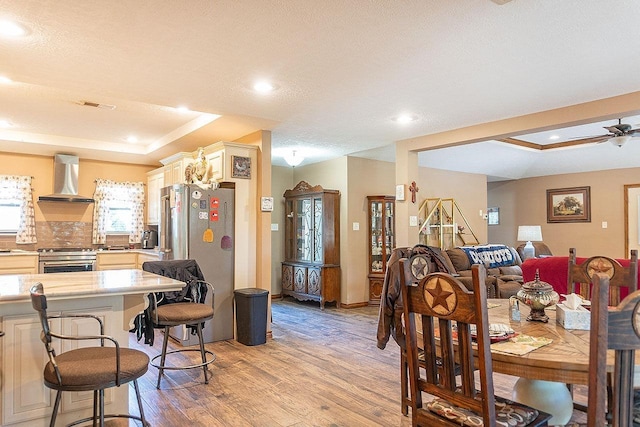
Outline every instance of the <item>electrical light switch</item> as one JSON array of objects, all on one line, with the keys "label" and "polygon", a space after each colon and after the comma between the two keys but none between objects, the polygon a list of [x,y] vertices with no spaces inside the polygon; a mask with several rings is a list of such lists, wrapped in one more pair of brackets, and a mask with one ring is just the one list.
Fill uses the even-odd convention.
[{"label": "electrical light switch", "polygon": [[418,221],[417,216],[410,216],[409,219],[409,225],[412,226],[416,226],[418,225]]},{"label": "electrical light switch", "polygon": [[603,221],[602,224],[602,228],[605,229],[609,226],[608,225],[607,221]]},{"label": "electrical light switch", "polygon": [[272,223],[271,226],[271,231],[277,231],[279,230],[279,226],[278,223]]},{"label": "electrical light switch", "polygon": [[353,231],[358,231],[359,229],[359,224],[358,222],[354,222],[353,225]]}]

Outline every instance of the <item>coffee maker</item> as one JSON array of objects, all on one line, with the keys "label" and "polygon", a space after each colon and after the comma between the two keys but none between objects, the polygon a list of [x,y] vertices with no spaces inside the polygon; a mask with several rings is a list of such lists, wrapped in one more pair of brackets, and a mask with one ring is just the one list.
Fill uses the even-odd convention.
[{"label": "coffee maker", "polygon": [[151,230],[145,230],[144,232],[143,230],[142,241],[142,248],[145,249],[153,249],[157,246],[158,242],[158,236],[157,231]]}]

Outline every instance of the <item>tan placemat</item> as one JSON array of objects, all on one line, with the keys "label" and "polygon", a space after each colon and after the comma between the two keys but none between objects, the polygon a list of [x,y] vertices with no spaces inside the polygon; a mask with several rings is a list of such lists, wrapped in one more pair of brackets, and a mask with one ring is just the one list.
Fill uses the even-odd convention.
[{"label": "tan placemat", "polygon": [[494,351],[518,355],[524,355],[546,345],[550,344],[553,340],[549,338],[539,337],[534,337],[526,335],[518,335],[508,340],[492,344],[491,345],[491,350]]}]

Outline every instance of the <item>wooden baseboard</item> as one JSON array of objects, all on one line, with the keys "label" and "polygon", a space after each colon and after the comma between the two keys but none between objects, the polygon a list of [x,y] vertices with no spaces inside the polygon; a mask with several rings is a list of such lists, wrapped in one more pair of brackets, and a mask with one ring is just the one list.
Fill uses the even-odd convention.
[{"label": "wooden baseboard", "polygon": [[344,308],[348,309],[365,307],[368,306],[368,302],[358,302],[360,303],[355,303],[349,304],[341,303],[340,308]]},{"label": "wooden baseboard", "polygon": [[[340,308],[344,308],[348,309],[365,307],[369,305],[369,303],[367,302],[360,302],[358,303],[348,304],[342,303],[340,304]],[[271,298],[272,300],[277,299],[282,299],[284,295],[280,294],[275,294],[277,295],[272,295]],[[328,304],[332,305],[336,302],[330,302],[326,304]]]}]

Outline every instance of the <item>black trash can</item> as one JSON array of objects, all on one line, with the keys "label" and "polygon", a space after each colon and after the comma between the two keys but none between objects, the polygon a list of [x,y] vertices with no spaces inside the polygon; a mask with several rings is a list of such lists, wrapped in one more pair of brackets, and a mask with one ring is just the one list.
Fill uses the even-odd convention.
[{"label": "black trash can", "polygon": [[237,340],[243,344],[252,346],[266,343],[267,319],[267,308],[269,291],[255,288],[248,288],[244,289],[239,289],[234,291],[236,310]]}]

